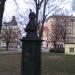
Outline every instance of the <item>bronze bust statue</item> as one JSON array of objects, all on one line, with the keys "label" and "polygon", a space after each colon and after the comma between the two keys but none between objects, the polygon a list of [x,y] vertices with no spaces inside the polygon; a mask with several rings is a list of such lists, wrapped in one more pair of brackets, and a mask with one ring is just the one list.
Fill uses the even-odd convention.
[{"label": "bronze bust statue", "polygon": [[31,39],[29,38],[36,39],[38,38],[37,33],[37,25],[38,25],[36,21],[36,14],[35,13],[31,11],[29,15],[29,21],[25,29],[25,30],[27,33],[26,38],[28,38]]}]

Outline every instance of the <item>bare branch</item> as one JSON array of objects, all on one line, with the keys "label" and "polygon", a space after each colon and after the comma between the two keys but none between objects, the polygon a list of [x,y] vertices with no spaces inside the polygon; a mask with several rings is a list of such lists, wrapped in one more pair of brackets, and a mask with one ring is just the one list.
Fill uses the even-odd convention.
[{"label": "bare branch", "polygon": [[45,0],[46,5],[47,4],[49,0]]},{"label": "bare branch", "polygon": [[42,4],[44,0],[41,0],[41,2],[39,0],[39,4],[41,7],[41,4]]},{"label": "bare branch", "polygon": [[59,7],[61,4],[65,4],[63,3],[68,1],[62,0],[58,0],[58,3],[57,1],[58,5],[56,5],[52,4],[48,6],[48,10],[49,8],[48,13],[47,15],[46,13],[46,18],[49,14],[49,13],[53,12],[51,11],[59,12],[63,10],[64,8],[65,7],[59,8]]},{"label": "bare branch", "polygon": [[37,3],[38,5],[37,0],[34,0],[34,1],[37,6]]},{"label": "bare branch", "polygon": [[[43,14],[43,19],[42,23],[41,30],[39,34],[39,38],[42,39],[43,31],[44,24],[45,20],[45,16],[46,8],[47,3],[46,0],[44,2]],[[48,1],[49,0],[47,0],[47,1]]]}]

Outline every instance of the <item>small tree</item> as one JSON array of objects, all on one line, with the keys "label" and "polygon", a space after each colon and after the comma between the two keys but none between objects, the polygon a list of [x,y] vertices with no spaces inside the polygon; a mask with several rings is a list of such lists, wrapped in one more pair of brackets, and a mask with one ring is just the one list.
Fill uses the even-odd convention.
[{"label": "small tree", "polygon": [[[52,41],[54,43],[54,48],[56,48],[56,45],[59,40],[60,42],[63,41],[64,44],[66,40],[66,25],[67,25],[67,19],[66,16],[58,16],[58,15],[55,15],[56,21],[55,25],[54,24],[52,28],[53,28],[53,32],[51,36],[52,36]],[[62,19],[62,18],[64,18]],[[63,21],[62,21],[63,20]]]},{"label": "small tree", "polygon": [[8,50],[9,44],[11,39],[12,27],[10,26],[5,25],[3,29],[2,30],[1,35],[2,33],[2,37],[4,41],[6,44],[6,50]]}]

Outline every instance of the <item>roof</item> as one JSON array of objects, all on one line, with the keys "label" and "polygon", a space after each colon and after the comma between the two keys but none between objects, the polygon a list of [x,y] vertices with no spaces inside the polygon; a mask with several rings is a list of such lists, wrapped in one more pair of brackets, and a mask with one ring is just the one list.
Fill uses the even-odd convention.
[{"label": "roof", "polygon": [[59,15],[52,15],[54,16],[49,16],[46,20],[46,21],[50,19],[50,18],[54,18],[58,17],[59,18],[63,18],[68,19],[66,18],[70,19],[74,19],[75,21],[75,16],[71,16]]},{"label": "roof", "polygon": [[17,22],[15,16],[12,16],[12,18],[10,22],[4,22],[4,25],[17,25]]}]

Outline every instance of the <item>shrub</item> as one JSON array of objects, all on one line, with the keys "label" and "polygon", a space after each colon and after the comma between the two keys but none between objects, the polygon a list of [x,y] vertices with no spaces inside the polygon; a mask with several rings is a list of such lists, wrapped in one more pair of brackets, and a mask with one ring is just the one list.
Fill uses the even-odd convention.
[{"label": "shrub", "polygon": [[48,51],[51,52],[62,53],[64,53],[64,48],[52,48]]}]

